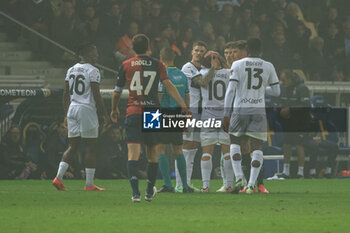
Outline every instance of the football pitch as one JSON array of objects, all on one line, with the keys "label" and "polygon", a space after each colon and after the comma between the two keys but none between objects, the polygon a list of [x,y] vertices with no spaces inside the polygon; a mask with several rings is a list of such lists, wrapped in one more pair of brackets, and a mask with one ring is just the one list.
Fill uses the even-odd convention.
[{"label": "football pitch", "polygon": [[[195,193],[191,194],[171,193],[159,193],[151,203],[147,202],[142,199],[141,203],[132,203],[129,184],[127,180],[95,180],[96,184],[105,188],[106,192],[83,192],[84,180],[63,181],[68,191],[58,191],[51,185],[51,181],[30,180],[26,181],[0,181],[0,232],[4,233],[21,232],[29,233],[72,232],[126,232],[163,232],[184,232],[188,233],[197,232],[291,232],[295,233],[302,232],[350,232],[350,179],[324,179],[306,180],[281,180],[265,181],[265,185],[272,194],[267,195],[261,194],[248,195],[242,194],[237,195],[222,193],[214,193],[221,185],[221,180],[214,180],[211,184],[211,193]],[[140,180],[140,186],[143,195],[146,185],[146,180]],[[194,184],[200,188],[201,181],[195,179]],[[162,181],[158,180],[157,187],[161,187]]]}]

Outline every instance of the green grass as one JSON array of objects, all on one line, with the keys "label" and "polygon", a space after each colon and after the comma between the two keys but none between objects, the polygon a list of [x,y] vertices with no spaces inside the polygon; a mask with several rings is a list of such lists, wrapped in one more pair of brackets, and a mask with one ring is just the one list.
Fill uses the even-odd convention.
[{"label": "green grass", "polygon": [[[176,194],[158,194],[153,202],[149,203],[142,199],[141,203],[132,203],[129,184],[127,180],[96,180],[96,184],[105,188],[106,192],[83,192],[84,181],[64,181],[68,190],[64,192],[56,191],[49,181],[0,181],[0,232],[4,233],[21,232],[29,233],[70,232],[123,232],[127,233],[132,232],[177,232],[278,232],[282,233],[291,232],[295,233],[304,232],[350,232],[350,179],[319,179],[317,180],[302,180],[264,181],[270,191],[271,195],[237,195],[217,193],[213,192],[222,184],[219,180],[212,181],[211,193]],[[139,183],[143,194],[147,183],[143,180]],[[195,185],[200,188],[200,181],[196,180]],[[158,179],[158,187],[162,184]]]}]

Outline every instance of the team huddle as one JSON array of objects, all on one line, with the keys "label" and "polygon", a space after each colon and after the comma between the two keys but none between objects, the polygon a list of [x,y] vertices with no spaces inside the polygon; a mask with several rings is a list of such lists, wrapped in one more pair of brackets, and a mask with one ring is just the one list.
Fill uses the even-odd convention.
[{"label": "team huddle", "polygon": [[[210,179],[213,168],[212,158],[215,146],[219,144],[221,148],[221,172],[224,185],[216,192],[241,193],[252,194],[255,190],[255,185],[258,179],[258,192],[268,193],[262,182],[258,177],[263,163],[262,145],[267,138],[265,107],[265,94],[279,96],[280,92],[279,81],[273,65],[261,59],[261,43],[259,39],[231,42],[226,45],[223,59],[216,51],[208,51],[206,43],[199,41],[194,43],[192,49],[192,60],[184,65],[181,71],[174,66],[175,54],[170,47],[161,50],[159,60],[149,56],[149,39],[143,33],[133,37],[133,46],[136,56],[123,62],[118,75],[116,86],[113,92],[111,114],[109,119],[99,92],[100,73],[93,65],[97,60],[97,50],[93,44],[85,44],[79,51],[82,61],[69,69],[67,73],[64,98],[64,106],[67,116],[68,134],[70,145],[63,156],[53,185],[59,190],[65,190],[62,180],[71,159],[77,152],[81,137],[87,146],[85,159],[86,173],[86,183],[85,190],[105,190],[93,184],[96,162],[96,140],[98,136],[98,124],[97,111],[103,115],[105,123],[111,119],[115,124],[119,120],[119,102],[123,88],[128,87],[129,95],[125,120],[128,155],[127,171],[132,190],[132,202],[141,202],[141,194],[139,190],[138,166],[142,143],[146,145],[146,153],[148,161],[147,172],[147,187],[144,200],[152,201],[157,192],[210,192]],[[187,115],[191,115],[193,119],[214,119],[222,121],[223,128],[190,128],[183,132],[169,132],[142,131],[142,119],[144,110],[154,110],[162,108]],[[201,168],[203,185],[199,190],[191,184],[194,159],[200,145],[202,147]],[[171,144],[176,170],[176,187],[172,186],[168,159],[165,154],[166,144]],[[158,167],[162,174],[164,184],[158,191],[155,187]]]}]

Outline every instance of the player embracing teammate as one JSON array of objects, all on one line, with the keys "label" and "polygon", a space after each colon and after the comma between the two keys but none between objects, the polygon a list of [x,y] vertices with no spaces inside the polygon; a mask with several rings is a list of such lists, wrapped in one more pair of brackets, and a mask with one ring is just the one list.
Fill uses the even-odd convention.
[{"label": "player embracing teammate", "polygon": [[248,57],[244,58],[233,63],[230,72],[230,80],[228,88],[225,98],[225,105],[224,130],[230,133],[231,141],[230,153],[232,160],[232,165],[236,179],[236,184],[232,192],[237,193],[244,188],[244,177],[241,164],[242,160],[240,144],[248,144],[253,155],[252,158],[250,176],[246,193],[253,194],[255,183],[263,162],[262,144],[267,138],[267,131],[265,105],[265,92],[274,96],[279,96],[280,92],[279,81],[274,66],[270,63],[260,58],[261,54],[261,40],[253,38],[247,41],[247,47]]}]

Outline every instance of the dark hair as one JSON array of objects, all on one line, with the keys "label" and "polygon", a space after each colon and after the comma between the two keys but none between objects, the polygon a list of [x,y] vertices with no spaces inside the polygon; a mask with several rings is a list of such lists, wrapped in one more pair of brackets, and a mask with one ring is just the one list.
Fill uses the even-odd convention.
[{"label": "dark hair", "polygon": [[247,50],[248,54],[252,54],[256,55],[261,53],[261,40],[257,38],[250,38],[249,40],[248,38],[247,45]]},{"label": "dark hair", "polygon": [[247,50],[247,41],[245,40],[237,40],[239,41],[235,41],[232,46],[232,48],[237,48],[241,50]]},{"label": "dark hair", "polygon": [[133,50],[134,50],[136,54],[141,54],[146,53],[149,47],[149,39],[146,35],[142,34],[137,34],[133,37],[132,42],[133,46]]},{"label": "dark hair", "polygon": [[96,47],[94,43],[90,42],[85,42],[81,44],[77,47],[77,55],[80,56],[84,56],[88,53],[93,49]]},{"label": "dark hair", "polygon": [[202,46],[206,48],[207,50],[208,46],[207,43],[206,43],[203,41],[196,41],[195,43],[194,41],[192,48],[194,48],[196,46]]},{"label": "dark hair", "polygon": [[169,47],[164,47],[166,48],[161,49],[160,54],[161,59],[165,61],[173,61],[175,59],[176,55],[174,51]]}]

